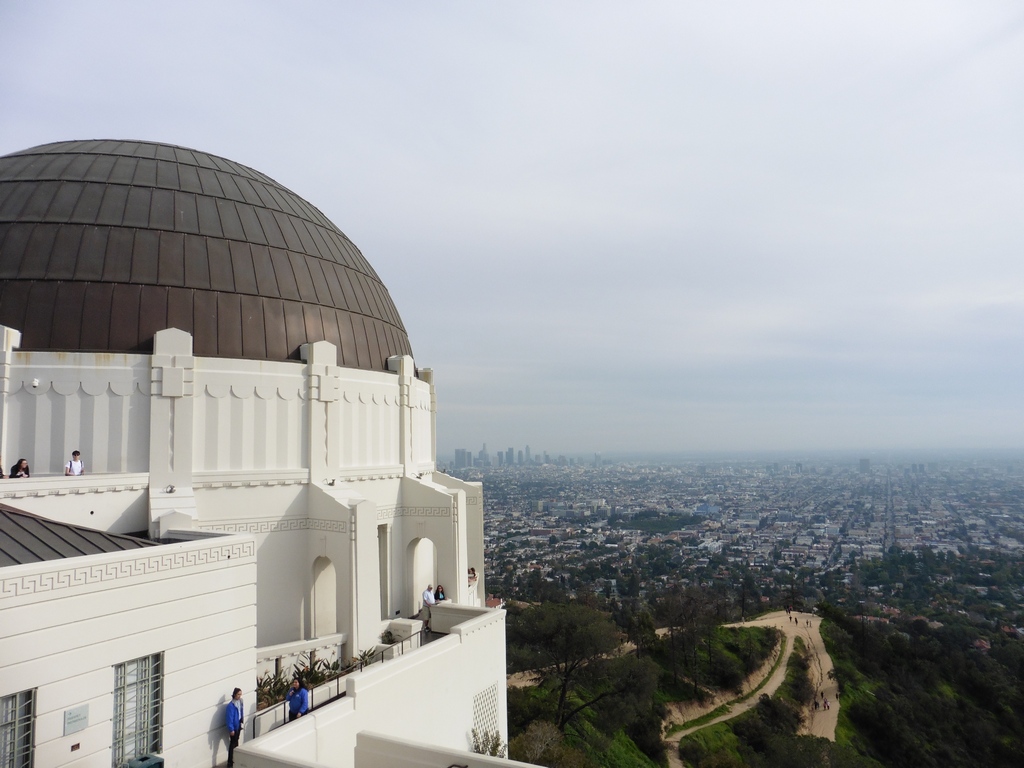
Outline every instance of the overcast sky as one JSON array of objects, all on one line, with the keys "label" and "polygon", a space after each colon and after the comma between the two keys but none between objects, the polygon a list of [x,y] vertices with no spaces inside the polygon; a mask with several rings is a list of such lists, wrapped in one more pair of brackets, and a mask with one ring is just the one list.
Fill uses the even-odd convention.
[{"label": "overcast sky", "polygon": [[358,245],[386,283],[407,327],[418,365],[436,370],[439,451],[530,445],[534,451],[1024,449],[1024,6],[1018,2],[410,2],[3,2],[0,6],[0,155],[55,140],[102,138],[148,139],[199,148],[258,168],[316,205]]}]

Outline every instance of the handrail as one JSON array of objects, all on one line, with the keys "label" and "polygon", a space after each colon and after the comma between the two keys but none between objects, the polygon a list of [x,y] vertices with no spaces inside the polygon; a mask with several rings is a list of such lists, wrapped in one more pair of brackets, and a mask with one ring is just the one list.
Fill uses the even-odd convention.
[{"label": "handrail", "polygon": [[[347,675],[360,671],[378,661],[382,663],[389,658],[387,654],[391,653],[391,658],[404,655],[407,649],[413,651],[429,642],[428,636],[442,634],[424,629],[393,644],[384,647],[353,667],[316,687],[309,689],[309,712],[313,711],[346,696],[346,692],[341,682]],[[286,699],[257,712],[253,716],[254,737],[275,729],[288,722],[288,704]],[[325,693],[327,697],[321,701],[316,700]],[[269,717],[269,725],[264,726]],[[412,643],[419,639],[418,645]]]}]

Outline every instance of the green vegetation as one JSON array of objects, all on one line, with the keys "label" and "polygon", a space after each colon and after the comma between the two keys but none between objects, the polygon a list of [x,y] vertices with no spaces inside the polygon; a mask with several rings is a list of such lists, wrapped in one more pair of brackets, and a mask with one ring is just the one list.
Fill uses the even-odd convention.
[{"label": "green vegetation", "polygon": [[671,672],[671,682],[663,682],[663,687],[678,686],[682,674],[689,679],[691,691],[688,697],[678,696],[677,701],[686,698],[703,700],[702,685],[738,691],[744,679],[761,665],[778,642],[778,632],[770,629],[722,628],[719,605],[707,591],[694,587],[686,588],[672,587],[659,596],[654,603],[655,615],[668,631],[655,653],[656,660]]},{"label": "green vegetation", "polygon": [[[835,742],[797,734],[808,704],[813,701],[812,659],[799,638],[789,659],[784,683],[772,699],[756,690],[672,731],[712,722],[741,700],[758,697],[753,709],[723,723],[705,727],[681,739],[679,753],[688,766],[874,767],[925,768],[1018,766],[1024,751],[1024,639],[1021,634],[1023,569],[1010,558],[971,550],[959,556],[901,552],[895,548],[883,559],[858,563],[844,582],[823,574],[820,581],[840,605],[821,603],[822,633],[833,662],[840,703]],[[748,583],[736,583],[734,596],[712,583],[689,586],[670,585],[646,596],[611,601],[590,593],[583,602],[569,600],[556,584],[547,584],[552,600],[536,607],[509,611],[510,667],[536,670],[542,682],[534,688],[509,689],[510,757],[566,768],[645,768],[665,762],[661,726],[667,703],[701,700],[735,690],[781,646],[782,633],[766,628],[721,626],[740,610],[768,605]],[[799,581],[789,581],[784,598],[799,598]],[[536,736],[545,721],[555,734],[547,741]],[[655,561],[638,561],[630,577]]]},{"label": "green vegetation", "polygon": [[[664,746],[661,741],[662,706],[654,700],[660,668],[649,658],[636,653],[621,653],[622,634],[608,614],[574,601],[566,604],[550,603],[509,612],[508,629],[510,671],[533,670],[541,680],[536,687],[509,690],[510,757],[546,765],[591,764],[613,768],[644,768],[664,761]],[[559,732],[558,738],[543,729],[542,722]]]},{"label": "green vegetation", "polygon": [[701,716],[685,722],[672,725],[668,730],[666,735],[671,735],[675,733],[697,727],[713,721],[720,717],[729,713],[735,703],[741,701],[741,698],[725,704],[724,704]]},{"label": "green vegetation", "polygon": [[768,674],[760,681],[756,687],[749,692],[738,699],[737,701],[744,701],[757,694],[764,688],[775,673],[785,657],[787,638],[780,634],[779,640],[780,644],[778,655]]},{"label": "green vegetation", "polygon": [[293,679],[298,679],[305,687],[310,689],[353,671],[358,660],[354,659],[344,666],[338,661],[328,662],[324,659],[317,659],[314,651],[301,654],[290,675],[284,672],[268,673],[258,677],[256,683],[257,711],[261,710],[284,701]]},{"label": "green vegetation", "polygon": [[824,605],[821,612],[830,619],[822,632],[833,660],[842,703],[837,740],[891,766],[1017,766],[1024,751],[1024,650],[1019,639],[992,627],[987,631],[966,621],[938,626],[916,619],[894,625],[866,621],[864,617],[853,617],[832,606]]},{"label": "green vegetation", "polygon": [[794,647],[787,664],[787,671],[784,681],[776,693],[777,697],[790,702],[800,707],[810,704],[813,700],[816,692],[810,678],[811,657],[801,637],[797,636],[794,640]]},{"label": "green vegetation", "polygon": [[[753,689],[729,702],[718,707],[714,710],[684,723],[672,725],[668,730],[666,736],[685,730],[701,726],[729,713],[734,705],[743,702],[756,695],[765,687],[782,662],[786,651],[787,638],[782,633],[776,633],[779,645],[776,659],[771,668]],[[758,627],[745,627],[741,628],[720,628],[729,631],[738,631],[742,633],[752,633],[763,634],[770,638],[774,630]],[[768,648],[769,653],[774,649]]]},{"label": "green vegetation", "polygon": [[[706,696],[723,689],[736,689],[746,673],[762,666],[775,649],[781,635],[777,630],[757,627],[729,628],[713,625],[699,609],[688,616],[700,622],[698,631],[680,619],[673,652],[670,637],[657,637],[650,614],[619,610],[614,617],[589,605],[569,601],[522,608],[510,607],[508,619],[509,671],[535,671],[540,681],[536,686],[508,689],[509,757],[542,765],[612,768],[649,768],[666,763],[662,729],[666,702]],[[678,663],[683,654],[703,678],[696,689]],[[624,635],[634,641],[633,649],[623,645]],[[673,672],[671,658],[675,652],[678,666]]]},{"label": "green vegetation", "polygon": [[703,522],[704,518],[689,514],[666,514],[655,511],[639,512],[635,517],[628,520],[623,520],[613,516],[609,521],[612,528],[635,530],[650,534],[664,534],[699,525]]},{"label": "green vegetation", "polygon": [[796,735],[802,720],[799,707],[786,699],[762,695],[753,709],[734,719],[699,731],[680,741],[679,754],[685,764],[694,768],[731,768],[741,766],[755,766],[759,768],[877,768],[878,764],[850,749],[821,738]]}]

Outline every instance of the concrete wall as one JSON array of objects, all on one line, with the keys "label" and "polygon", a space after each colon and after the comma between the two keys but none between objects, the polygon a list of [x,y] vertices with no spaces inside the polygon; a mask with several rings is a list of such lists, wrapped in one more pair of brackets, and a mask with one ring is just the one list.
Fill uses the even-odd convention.
[{"label": "concrete wall", "polygon": [[[337,476],[420,472],[432,469],[434,454],[433,383],[416,378],[412,357],[393,358],[394,373],[347,369],[323,362],[335,359],[334,346],[322,341],[303,348],[309,362],[279,362],[193,357],[190,335],[173,328],[155,334],[153,355],[29,352],[15,348],[19,335],[0,325],[0,458],[6,471],[18,458],[27,458],[35,475],[61,475],[72,450],[81,450],[88,473],[167,473],[163,463],[188,453],[188,467],[175,466],[176,473],[297,469]],[[166,435],[172,440],[170,451],[153,454],[152,434]],[[178,476],[176,485],[190,486]]]},{"label": "concrete wall", "polygon": [[196,358],[194,401],[194,435],[193,466],[198,471],[299,468],[308,466],[308,421],[306,417],[306,365],[299,363]]},{"label": "concrete wall", "polygon": [[3,412],[0,416],[0,449],[5,475],[19,458],[27,458],[34,476],[60,475],[73,450],[81,450],[88,472],[121,473],[145,472],[149,464],[149,415],[150,359],[147,355],[25,352],[6,352],[0,367],[0,377],[4,378]]},{"label": "concrete wall", "polygon": [[354,768],[435,768],[441,766],[457,764],[466,768],[513,768],[529,766],[531,764],[471,753],[470,754],[430,747],[380,734],[365,731],[359,734],[355,751]]},{"label": "concrete wall", "polygon": [[[0,695],[36,690],[35,759],[36,766],[111,766],[114,665],[145,656],[163,653],[163,752],[171,766],[211,766],[226,758],[224,707],[235,685],[244,689],[246,707],[254,707],[256,554],[252,536],[227,536],[138,550],[7,567],[0,570]],[[89,725],[83,730],[64,736],[64,712],[87,704]]]},{"label": "concrete wall", "polygon": [[149,481],[148,473],[133,474],[91,474],[78,477],[36,477],[14,480],[0,480],[0,501],[22,510],[64,523],[89,527],[115,533],[146,532],[149,522],[149,514],[147,490]]}]

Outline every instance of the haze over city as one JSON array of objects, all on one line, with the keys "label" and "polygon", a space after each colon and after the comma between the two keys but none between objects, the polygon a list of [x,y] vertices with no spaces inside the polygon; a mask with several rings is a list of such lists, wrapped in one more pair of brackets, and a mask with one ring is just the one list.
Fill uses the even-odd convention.
[{"label": "haze over city", "polygon": [[1024,12],[1017,3],[718,3],[292,3],[34,3],[0,5],[0,154],[65,139],[122,138],[164,141],[219,154],[261,170],[315,204],[357,244],[388,287],[409,332],[417,364],[438,371],[438,452],[529,444],[552,453],[591,451],[1016,449],[1024,446],[1024,232],[1019,225],[1024,188]]}]

